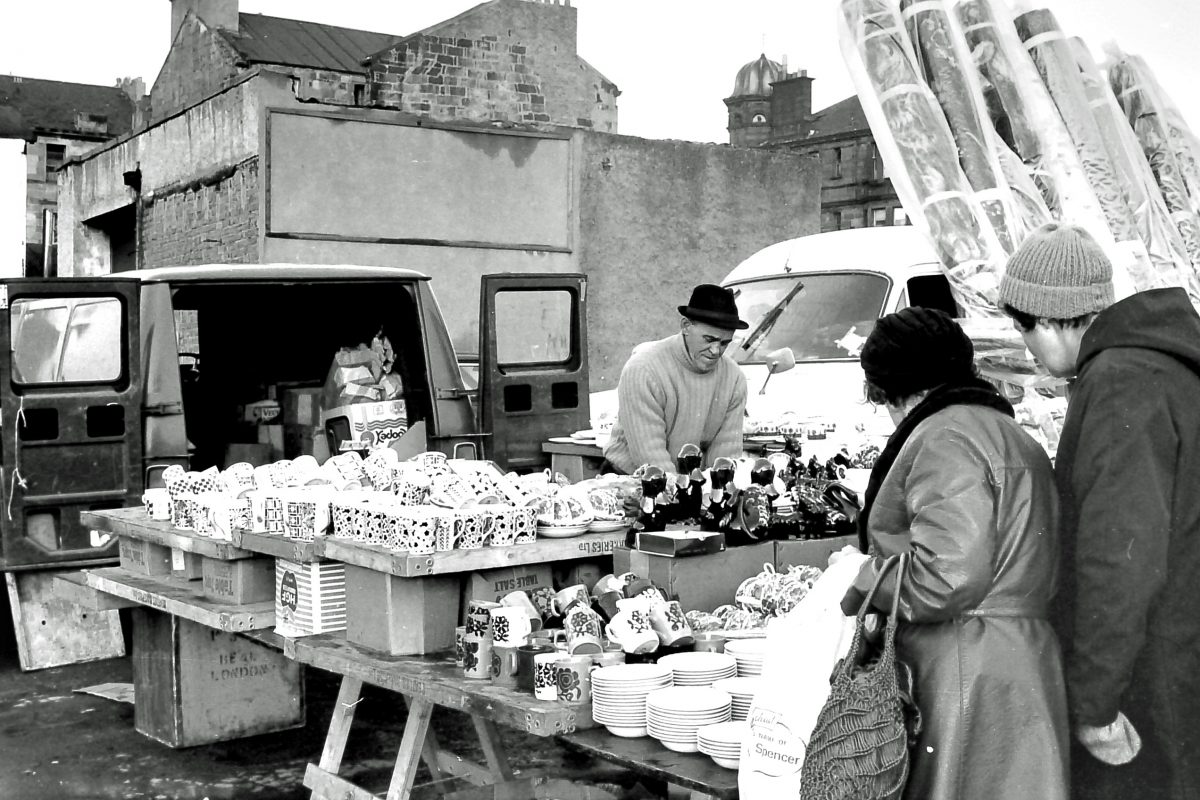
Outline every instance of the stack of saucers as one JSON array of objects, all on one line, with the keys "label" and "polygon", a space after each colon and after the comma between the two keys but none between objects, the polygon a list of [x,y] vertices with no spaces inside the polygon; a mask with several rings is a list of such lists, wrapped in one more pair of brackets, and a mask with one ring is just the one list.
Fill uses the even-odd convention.
[{"label": "stack of saucers", "polygon": [[597,669],[591,674],[592,690],[592,708],[593,720],[605,726],[612,735],[628,738],[647,736],[647,721],[646,698],[650,692],[670,687],[672,683],[672,671],[670,667],[656,664],[621,664]]},{"label": "stack of saucers", "polygon": [[735,676],[737,672],[737,662],[734,657],[721,653],[701,651],[699,652],[684,652],[667,655],[657,660],[660,665],[668,666],[673,670],[675,686],[711,686],[715,681]]},{"label": "stack of saucers", "polygon": [[741,720],[714,724],[699,728],[697,732],[698,751],[711,757],[719,766],[729,769],[738,769],[742,743],[749,733],[749,724]]},{"label": "stack of saucers", "polygon": [[736,660],[738,677],[756,676],[761,675],[766,643],[766,638],[730,640],[725,644],[725,653],[733,656]]},{"label": "stack of saucers", "polygon": [[727,692],[732,698],[731,715],[732,721],[739,721],[747,719],[752,701],[758,690],[759,677],[733,677],[714,682],[712,688]]},{"label": "stack of saucers", "polygon": [[697,730],[706,726],[730,720],[731,699],[728,694],[708,687],[687,686],[683,687],[675,686],[654,691],[646,696],[646,715],[648,732],[670,750],[685,753],[698,752]]}]

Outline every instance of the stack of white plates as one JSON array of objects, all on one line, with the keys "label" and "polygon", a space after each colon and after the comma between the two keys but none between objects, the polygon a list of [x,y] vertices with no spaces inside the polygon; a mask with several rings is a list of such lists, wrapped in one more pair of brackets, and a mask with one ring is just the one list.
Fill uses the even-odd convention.
[{"label": "stack of white plates", "polygon": [[621,664],[597,669],[591,674],[592,690],[592,709],[593,719],[607,728],[613,735],[630,738],[647,736],[646,696],[652,691],[670,687],[672,683],[672,672],[669,667],[656,664]]},{"label": "stack of white plates", "polygon": [[734,721],[715,724],[699,728],[697,732],[697,739],[699,752],[709,755],[718,765],[728,769],[738,769],[742,743],[749,733],[749,727],[747,722]]},{"label": "stack of white plates", "polygon": [[751,704],[758,689],[759,677],[733,677],[714,682],[713,688],[719,690],[727,692],[732,697],[731,714],[733,722],[747,719]]},{"label": "stack of white plates", "polygon": [[756,676],[761,675],[766,643],[766,638],[728,641],[725,646],[725,653],[733,656],[736,660],[738,677]]},{"label": "stack of white plates", "polygon": [[711,686],[715,681],[735,676],[737,672],[737,662],[734,657],[722,653],[702,652],[686,652],[671,654],[658,659],[658,664],[671,667],[674,675],[674,686]]},{"label": "stack of white plates", "polygon": [[697,730],[706,726],[730,720],[731,699],[728,694],[711,688],[693,686],[681,687],[675,686],[654,691],[646,696],[646,715],[648,732],[670,750],[686,753],[698,752]]}]

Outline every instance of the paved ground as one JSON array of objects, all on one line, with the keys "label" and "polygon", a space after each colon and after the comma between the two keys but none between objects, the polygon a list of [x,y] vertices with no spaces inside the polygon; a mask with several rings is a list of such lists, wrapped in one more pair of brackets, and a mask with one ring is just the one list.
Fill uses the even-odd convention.
[{"label": "paved ground", "polygon": [[[312,668],[306,672],[307,724],[301,729],[217,744],[174,751],[135,732],[132,705],[74,692],[80,688],[108,682],[131,682],[129,657],[22,674],[18,666],[6,599],[0,607],[0,798],[7,800],[69,800],[77,798],[124,800],[293,800],[310,796],[301,784],[306,763],[318,760],[338,687],[338,677]],[[364,698],[356,714],[346,753],[347,777],[368,789],[385,792],[404,723],[403,699],[391,693],[364,687]],[[513,767],[526,771],[536,770],[594,783],[630,782],[620,772],[569,753],[552,741],[506,730]],[[465,747],[482,763],[468,718],[439,708],[432,723],[445,746]],[[639,786],[622,792],[625,797],[644,796]],[[427,785],[421,794],[430,796],[434,787]]]}]

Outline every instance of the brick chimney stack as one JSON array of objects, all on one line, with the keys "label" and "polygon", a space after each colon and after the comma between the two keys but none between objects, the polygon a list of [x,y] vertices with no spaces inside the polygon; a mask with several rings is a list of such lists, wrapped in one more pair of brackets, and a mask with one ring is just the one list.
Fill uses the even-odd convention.
[{"label": "brick chimney stack", "polygon": [[239,13],[238,0],[170,0],[172,6],[170,35],[172,42],[186,15],[190,11],[207,25],[236,32],[239,27],[238,17]]}]

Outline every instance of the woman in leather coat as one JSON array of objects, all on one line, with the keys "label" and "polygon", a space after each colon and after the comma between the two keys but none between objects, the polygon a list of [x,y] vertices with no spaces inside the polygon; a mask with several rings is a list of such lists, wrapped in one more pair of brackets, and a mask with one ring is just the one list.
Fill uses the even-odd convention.
[{"label": "woman in leather coat", "polygon": [[[874,467],[859,522],[872,558],[865,563],[842,607],[857,610],[886,556],[910,553],[900,595],[897,653],[913,669],[922,728],[911,754],[910,777],[904,796],[913,800],[1062,799],[1068,794],[1068,730],[1060,651],[1046,614],[1058,583],[1057,502],[1051,465],[1045,451],[1014,422],[1012,406],[991,386],[974,375],[972,343],[952,319],[938,311],[910,308],[881,319],[861,351],[869,399],[886,405],[898,427]],[[890,610],[897,581],[891,572],[873,601],[878,611]]]}]

